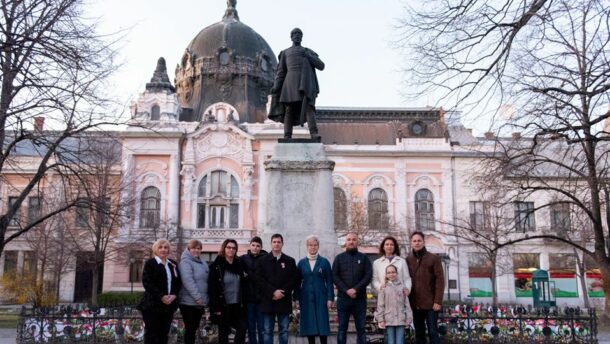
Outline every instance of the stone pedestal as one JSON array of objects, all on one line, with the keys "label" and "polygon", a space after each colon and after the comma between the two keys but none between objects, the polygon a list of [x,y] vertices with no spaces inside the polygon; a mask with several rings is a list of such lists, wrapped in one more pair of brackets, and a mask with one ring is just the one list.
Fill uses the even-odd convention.
[{"label": "stone pedestal", "polygon": [[337,237],[334,229],[333,190],[332,173],[335,163],[327,159],[323,145],[319,143],[278,143],[275,148],[272,160],[265,162],[267,181],[265,188],[267,199],[264,226],[262,233],[265,249],[270,250],[270,238],[275,233],[280,233],[284,238],[283,252],[293,257],[297,261],[307,255],[305,238],[312,234],[317,235],[320,241],[320,254],[332,261],[338,248]]}]

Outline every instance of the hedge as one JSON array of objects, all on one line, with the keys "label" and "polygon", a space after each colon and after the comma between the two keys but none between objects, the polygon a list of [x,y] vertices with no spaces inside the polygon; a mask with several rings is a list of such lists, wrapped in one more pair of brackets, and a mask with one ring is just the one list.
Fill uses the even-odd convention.
[{"label": "hedge", "polygon": [[133,293],[129,292],[106,292],[98,295],[98,305],[102,307],[119,306],[134,306],[139,303],[143,296],[144,292],[138,291]]}]

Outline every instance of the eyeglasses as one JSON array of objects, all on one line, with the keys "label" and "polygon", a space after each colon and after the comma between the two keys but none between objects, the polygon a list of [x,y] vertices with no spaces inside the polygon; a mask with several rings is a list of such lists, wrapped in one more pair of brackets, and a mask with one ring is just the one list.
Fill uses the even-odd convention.
[{"label": "eyeglasses", "polygon": [[230,249],[235,250],[238,248],[234,246],[226,246],[226,249]]}]

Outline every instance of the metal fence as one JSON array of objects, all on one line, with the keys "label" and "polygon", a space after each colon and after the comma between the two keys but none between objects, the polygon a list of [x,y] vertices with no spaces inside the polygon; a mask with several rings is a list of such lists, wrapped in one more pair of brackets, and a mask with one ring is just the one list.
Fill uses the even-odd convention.
[{"label": "metal fence", "polygon": [[[141,313],[132,306],[104,307],[105,308],[88,307],[80,305],[62,306],[29,309],[24,307],[21,313],[17,333],[17,343],[48,343],[67,342],[90,343],[136,343],[144,341],[144,328]],[[215,343],[217,331],[215,326],[208,325],[207,319],[203,318],[198,335],[198,343]],[[183,343],[184,326],[179,312],[177,312],[170,328],[170,342]]]},{"label": "metal fence", "polygon": [[[545,308],[535,309],[531,307],[515,306],[504,306],[494,307],[487,305],[459,305],[452,308],[446,308],[439,315],[439,332],[443,343],[587,343],[597,343],[597,316],[594,308],[583,310],[577,307],[551,308]],[[368,330],[371,334],[368,339],[370,343],[383,343],[383,334],[373,322],[368,322]],[[406,343],[415,343],[414,329],[411,327],[406,330]]]},{"label": "metal fence", "polygon": [[[505,306],[495,307],[476,305],[474,306],[458,306],[446,309],[439,315],[439,329],[443,343],[597,343],[597,318],[595,309],[582,310],[576,307],[535,309],[518,306]],[[17,336],[17,343],[44,343],[67,342],[90,343],[134,343],[143,342],[144,328],[140,312],[129,306],[98,308],[88,308],[82,305],[73,305],[48,308],[22,309]],[[198,334],[198,343],[217,343],[217,329],[204,318]],[[366,327],[368,343],[383,343],[383,331],[377,328],[369,311]],[[170,342],[183,343],[184,327],[179,312],[177,312],[170,331]],[[406,343],[414,343],[414,332],[412,327],[406,330]],[[293,317],[292,330],[297,329],[298,315]],[[332,320],[336,328],[336,314]]]}]

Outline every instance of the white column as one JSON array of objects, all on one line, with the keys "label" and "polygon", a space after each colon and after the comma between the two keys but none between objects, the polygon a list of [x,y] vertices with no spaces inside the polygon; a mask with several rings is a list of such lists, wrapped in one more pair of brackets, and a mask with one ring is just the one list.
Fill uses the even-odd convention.
[{"label": "white column", "polygon": [[170,157],[170,164],[169,191],[169,207],[168,211],[169,219],[169,223],[179,225],[175,222],[178,220],[179,202],[179,182],[180,162],[177,154],[172,154]]},{"label": "white column", "polygon": [[404,161],[400,161],[396,163],[396,186],[395,188],[396,192],[395,196],[396,208],[395,219],[400,227],[400,229],[406,231],[407,229],[407,200],[406,177],[406,170],[404,165],[405,163]]},{"label": "white column", "polygon": [[550,267],[549,253],[547,252],[541,252],[540,255],[540,260],[539,265],[540,263],[540,269],[548,271]]},{"label": "white column", "polygon": [[[122,200],[132,200],[132,203],[136,203],[135,201],[137,198],[135,194],[137,189],[135,181],[134,160],[132,153],[125,153],[125,149],[122,158],[122,172],[126,179],[124,182],[125,186],[121,192]],[[136,211],[135,207],[139,206],[139,204],[134,204],[130,207],[126,207],[129,208],[120,210],[126,214],[130,220],[120,225],[119,232],[119,236],[123,239],[127,237],[130,233],[130,229],[136,222]]]}]

